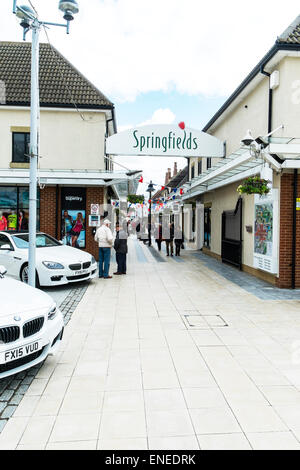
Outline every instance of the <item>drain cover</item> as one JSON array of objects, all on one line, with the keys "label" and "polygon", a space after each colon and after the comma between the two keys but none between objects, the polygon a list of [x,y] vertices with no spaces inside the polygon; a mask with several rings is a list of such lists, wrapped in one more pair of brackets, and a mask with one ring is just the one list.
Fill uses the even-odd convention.
[{"label": "drain cover", "polygon": [[184,318],[186,323],[188,327],[199,329],[208,329],[216,327],[227,327],[228,325],[223,318],[219,315],[201,315],[197,314],[199,315],[184,315]]}]

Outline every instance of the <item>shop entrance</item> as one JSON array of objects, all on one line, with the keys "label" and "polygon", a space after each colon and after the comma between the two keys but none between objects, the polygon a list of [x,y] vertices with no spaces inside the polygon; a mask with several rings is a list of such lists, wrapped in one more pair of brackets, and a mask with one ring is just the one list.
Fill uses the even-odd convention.
[{"label": "shop entrance", "polygon": [[242,205],[242,198],[239,198],[236,206],[235,210],[231,211],[227,211],[223,212],[222,217],[222,251],[221,255],[222,259],[222,262],[226,262],[233,265],[237,267],[241,270],[242,268],[242,214],[243,210]]}]

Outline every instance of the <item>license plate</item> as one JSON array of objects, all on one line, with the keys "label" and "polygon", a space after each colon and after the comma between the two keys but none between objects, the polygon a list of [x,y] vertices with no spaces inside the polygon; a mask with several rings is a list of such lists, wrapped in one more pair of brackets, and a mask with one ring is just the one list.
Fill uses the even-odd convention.
[{"label": "license plate", "polygon": [[88,269],[84,269],[84,270],[75,271],[75,275],[79,275],[88,273]]},{"label": "license plate", "polygon": [[41,341],[36,341],[32,343],[31,343],[6,351],[2,354],[3,362],[5,363],[20,359],[36,352],[40,349],[41,349],[40,342]]}]

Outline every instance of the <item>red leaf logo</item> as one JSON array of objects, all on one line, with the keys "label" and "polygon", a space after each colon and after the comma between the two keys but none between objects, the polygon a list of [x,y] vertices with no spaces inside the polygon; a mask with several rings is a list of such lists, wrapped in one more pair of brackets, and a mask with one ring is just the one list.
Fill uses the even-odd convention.
[{"label": "red leaf logo", "polygon": [[181,122],[177,125],[183,130],[185,129],[185,123],[183,122]]}]

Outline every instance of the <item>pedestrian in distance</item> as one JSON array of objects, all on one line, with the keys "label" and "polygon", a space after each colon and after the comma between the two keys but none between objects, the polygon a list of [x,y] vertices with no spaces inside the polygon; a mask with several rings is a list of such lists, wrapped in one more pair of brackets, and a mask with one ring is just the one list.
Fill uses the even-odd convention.
[{"label": "pedestrian in distance", "polygon": [[175,224],[171,223],[169,225],[169,233],[168,238],[164,241],[166,241],[166,244],[167,256],[170,256],[170,250],[171,252],[171,257],[173,257],[174,249],[174,243],[173,245],[174,237],[174,225]]},{"label": "pedestrian in distance", "polygon": [[157,225],[155,231],[155,241],[157,245],[159,253],[161,251],[162,237],[162,224],[160,223],[158,224]]},{"label": "pedestrian in distance", "polygon": [[116,226],[116,237],[114,243],[114,248],[116,252],[117,270],[118,271],[113,274],[116,275],[125,275],[127,270],[127,259],[126,261],[128,250],[128,245],[127,241],[128,237],[127,231],[127,227],[122,228],[118,223]]},{"label": "pedestrian in distance", "polygon": [[175,236],[174,234],[175,240],[175,256],[180,256],[180,251],[184,241],[183,234],[181,227],[180,226],[175,229]]},{"label": "pedestrian in distance", "polygon": [[113,243],[113,235],[111,231],[110,226],[111,222],[107,219],[105,219],[102,224],[97,230],[94,238],[97,243],[98,241],[99,251],[99,278],[110,279],[113,277],[109,275],[110,262],[111,254],[111,250]]}]

